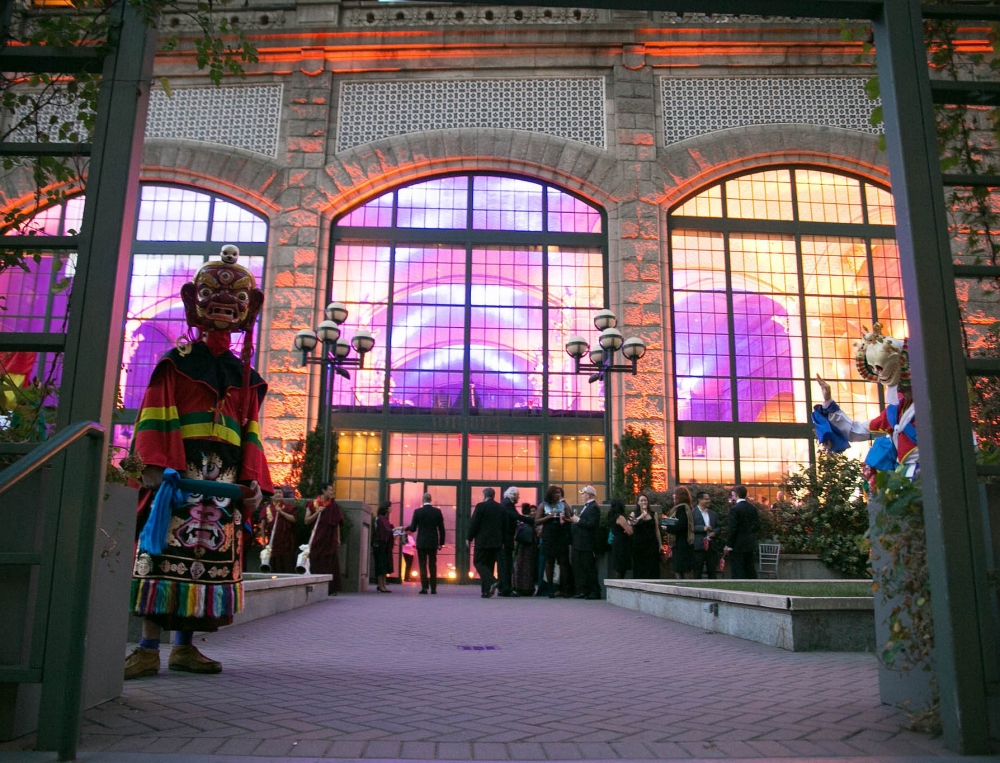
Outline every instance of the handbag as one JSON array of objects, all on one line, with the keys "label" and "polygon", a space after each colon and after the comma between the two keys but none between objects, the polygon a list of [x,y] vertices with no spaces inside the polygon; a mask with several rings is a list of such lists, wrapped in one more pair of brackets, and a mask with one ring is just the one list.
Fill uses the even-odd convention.
[{"label": "handbag", "polygon": [[613,545],[614,534],[613,531],[609,530],[609,532],[607,542],[608,546]]},{"label": "handbag", "polygon": [[518,544],[529,546],[533,544],[535,538],[534,529],[532,526],[522,523],[518,527],[515,533],[515,540]]}]

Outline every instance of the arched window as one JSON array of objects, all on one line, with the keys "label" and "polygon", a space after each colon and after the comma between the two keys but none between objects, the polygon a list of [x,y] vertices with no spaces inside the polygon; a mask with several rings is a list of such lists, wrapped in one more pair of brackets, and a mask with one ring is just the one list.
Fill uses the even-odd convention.
[{"label": "arched window", "polygon": [[877,415],[879,388],[860,380],[854,370],[854,345],[864,330],[878,320],[892,336],[906,336],[892,197],[886,189],[852,176],[808,167],[785,167],[736,176],[716,184],[677,206],[669,215],[678,480],[773,486],[785,472],[809,461],[813,445],[809,416],[813,401],[811,380],[817,373],[832,383],[836,399],[848,414],[860,420]]},{"label": "arched window", "polygon": [[[229,200],[209,193],[175,186],[143,185],[132,252],[131,274],[126,317],[120,389],[126,410],[138,408],[156,361],[187,329],[179,293],[180,286],[191,278],[203,262],[216,256],[224,243],[235,243],[241,248],[241,262],[251,270],[261,286],[264,272],[268,230],[267,221],[257,214]],[[4,310],[0,312],[0,331],[63,331],[76,260],[76,253],[41,254],[37,261],[28,260],[25,270],[11,268],[0,274],[0,295],[4,295]],[[40,236],[74,234],[81,226],[84,197],[79,195],[62,204],[43,209],[17,231],[31,230]],[[33,357],[31,376],[41,376],[59,382],[61,358]],[[128,435],[120,433],[117,441]]]},{"label": "arched window", "polygon": [[[332,383],[333,425],[339,430],[383,428],[388,455],[379,461],[383,479],[442,479],[540,486],[549,480],[567,481],[567,495],[574,484],[604,483],[603,386],[577,373],[563,346],[573,334],[591,335],[593,312],[605,306],[606,239],[602,211],[565,191],[538,181],[498,175],[458,174],[424,181],[394,189],[343,215],[334,225],[329,299],[345,302],[350,312],[345,338],[357,327],[370,328],[377,343],[363,370]],[[370,460],[348,457],[342,440],[337,491],[371,500],[381,486],[379,474],[357,466]],[[354,443],[366,438],[340,433]]]}]

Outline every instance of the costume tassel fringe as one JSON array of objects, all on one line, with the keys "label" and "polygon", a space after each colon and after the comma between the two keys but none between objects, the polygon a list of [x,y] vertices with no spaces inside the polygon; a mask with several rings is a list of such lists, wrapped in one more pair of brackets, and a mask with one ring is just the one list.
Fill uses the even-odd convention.
[{"label": "costume tassel fringe", "polygon": [[242,611],[244,599],[242,583],[201,584],[176,581],[149,579],[133,579],[131,597],[133,613],[140,615],[170,614],[180,617],[203,617],[216,618],[232,616]]}]

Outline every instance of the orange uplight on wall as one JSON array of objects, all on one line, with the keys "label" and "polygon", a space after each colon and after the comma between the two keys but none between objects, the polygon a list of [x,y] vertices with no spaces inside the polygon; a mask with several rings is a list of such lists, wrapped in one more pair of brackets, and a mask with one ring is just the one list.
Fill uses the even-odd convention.
[{"label": "orange uplight on wall", "polygon": [[32,6],[39,8],[57,8],[74,7],[72,0],[32,0]]}]

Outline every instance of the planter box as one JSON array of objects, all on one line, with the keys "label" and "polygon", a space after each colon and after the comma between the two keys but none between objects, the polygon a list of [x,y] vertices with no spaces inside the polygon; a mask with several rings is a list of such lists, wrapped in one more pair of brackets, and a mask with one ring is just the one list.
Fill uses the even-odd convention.
[{"label": "planter box", "polygon": [[606,580],[605,584],[609,603],[711,631],[722,633],[792,651],[875,651],[875,629],[872,597],[807,597],[739,592],[633,580]]},{"label": "planter box", "polygon": [[849,579],[847,575],[832,569],[820,560],[819,555],[809,554],[786,554],[782,553],[779,558],[779,567],[778,578],[784,580],[842,580]]}]

